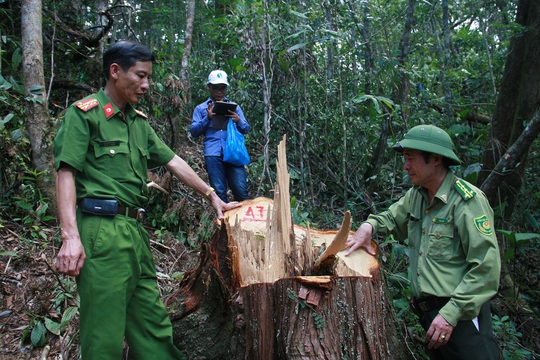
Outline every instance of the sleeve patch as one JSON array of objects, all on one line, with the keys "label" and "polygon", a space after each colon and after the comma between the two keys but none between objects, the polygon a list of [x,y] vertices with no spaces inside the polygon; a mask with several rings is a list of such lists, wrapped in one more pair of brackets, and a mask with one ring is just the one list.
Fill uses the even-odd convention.
[{"label": "sleeve patch", "polygon": [[99,103],[98,100],[93,98],[92,98],[77,102],[75,105],[84,112],[86,112],[91,109],[95,107],[100,104]]},{"label": "sleeve patch", "polygon": [[454,186],[457,191],[462,198],[466,201],[471,199],[472,198],[476,195],[475,191],[467,184],[461,180],[457,179],[454,185]]},{"label": "sleeve patch", "polygon": [[475,226],[480,233],[487,236],[492,235],[493,232],[489,221],[486,215],[481,216],[474,219]]}]

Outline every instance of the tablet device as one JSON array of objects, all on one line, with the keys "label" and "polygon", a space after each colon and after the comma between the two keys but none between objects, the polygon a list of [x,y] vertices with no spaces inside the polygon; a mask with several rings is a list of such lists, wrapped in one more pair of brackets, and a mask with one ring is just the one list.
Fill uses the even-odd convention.
[{"label": "tablet device", "polygon": [[237,105],[236,103],[232,102],[230,102],[216,101],[213,108],[212,112],[215,114],[220,115],[229,115],[231,114],[227,111],[230,110],[234,112],[235,112]]}]

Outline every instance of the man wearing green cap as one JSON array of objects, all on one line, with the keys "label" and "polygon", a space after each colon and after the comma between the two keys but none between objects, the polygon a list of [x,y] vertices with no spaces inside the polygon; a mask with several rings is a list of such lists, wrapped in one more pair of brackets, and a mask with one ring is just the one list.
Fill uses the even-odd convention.
[{"label": "man wearing green cap", "polygon": [[426,333],[427,352],[431,359],[454,359],[465,360],[500,359],[499,351],[492,330],[489,300],[498,290],[500,271],[500,259],[497,241],[493,227],[493,211],[481,190],[456,176],[448,166],[460,164],[449,134],[434,125],[421,125],[413,128],[393,148],[404,155],[404,168],[414,186],[405,195],[379,215],[371,215],[347,241],[348,255],[359,248],[365,248],[372,256],[376,254],[372,242],[372,234],[392,235],[402,241],[408,239],[410,264],[409,273],[413,296],[411,306],[419,316]]}]

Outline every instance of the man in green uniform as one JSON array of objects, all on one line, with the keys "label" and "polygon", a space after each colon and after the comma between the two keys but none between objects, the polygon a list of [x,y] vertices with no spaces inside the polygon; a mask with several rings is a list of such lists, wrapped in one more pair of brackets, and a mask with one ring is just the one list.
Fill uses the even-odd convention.
[{"label": "man in green uniform", "polygon": [[239,203],[225,204],[185,161],[180,158],[159,139],[149,124],[144,114],[133,107],[148,90],[154,56],[148,48],[136,42],[120,41],[108,48],[103,57],[103,69],[107,84],[104,89],[70,106],[55,141],[55,166],[57,170],[56,190],[62,241],[62,246],[55,261],[58,272],[76,276],[80,298],[80,338],[82,359],[122,359],[124,337],[128,344],[130,358],[149,360],[182,359],[183,355],[173,344],[171,323],[157,288],[156,274],[147,232],[140,221],[148,198],[147,169],[163,165],[181,181],[209,199],[221,219],[225,210],[237,207]]},{"label": "man in green uniform", "polygon": [[410,263],[409,271],[413,296],[412,305],[426,331],[427,351],[431,359],[479,360],[486,359],[500,359],[499,352],[492,330],[489,300],[498,290],[500,271],[500,259],[497,241],[493,228],[493,211],[481,190],[454,175],[448,166],[459,164],[451,138],[445,131],[432,125],[421,125],[413,128],[393,148],[403,153],[404,167],[414,187],[387,210],[377,215],[371,215],[347,241],[348,255],[359,248],[363,248],[373,255],[372,234],[377,233],[385,235],[392,234],[399,240],[408,239]]}]

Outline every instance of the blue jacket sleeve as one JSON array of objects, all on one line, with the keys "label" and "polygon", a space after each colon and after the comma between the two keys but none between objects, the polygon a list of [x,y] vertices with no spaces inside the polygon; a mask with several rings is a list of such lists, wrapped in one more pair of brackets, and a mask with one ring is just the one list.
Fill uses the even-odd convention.
[{"label": "blue jacket sleeve", "polygon": [[189,129],[190,133],[193,137],[197,137],[206,133],[207,130],[210,125],[210,121],[207,116],[207,101],[197,106],[194,110],[192,118],[192,122]]},{"label": "blue jacket sleeve", "polygon": [[241,108],[238,104],[236,111],[240,119],[241,120],[236,123],[238,129],[240,133],[244,134],[248,133],[250,129],[250,125],[247,121]]}]

